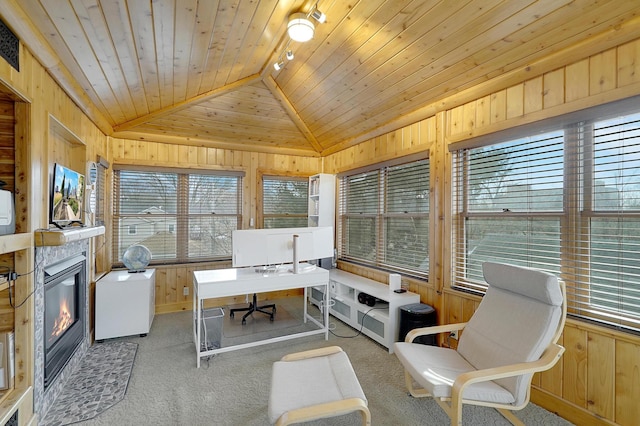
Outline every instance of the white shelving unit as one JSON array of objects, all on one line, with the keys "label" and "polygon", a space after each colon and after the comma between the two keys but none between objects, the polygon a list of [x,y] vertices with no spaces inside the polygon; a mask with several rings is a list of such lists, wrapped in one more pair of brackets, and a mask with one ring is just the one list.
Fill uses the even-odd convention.
[{"label": "white shelving unit", "polygon": [[[363,333],[389,349],[389,353],[393,353],[393,343],[398,339],[399,329],[400,307],[409,304],[420,303],[420,298],[418,294],[410,292],[396,293],[390,290],[388,285],[337,269],[331,269],[330,274],[329,290],[330,294],[330,314],[356,329],[361,329]],[[314,286],[309,293],[310,302],[320,307],[324,296],[323,288]],[[358,295],[362,292],[374,297],[379,300],[373,307],[369,306],[358,301]]]},{"label": "white shelving unit", "polygon": [[312,227],[325,226],[330,226],[335,227],[335,209],[336,179],[335,175],[329,174],[318,174],[309,177],[308,226]]}]

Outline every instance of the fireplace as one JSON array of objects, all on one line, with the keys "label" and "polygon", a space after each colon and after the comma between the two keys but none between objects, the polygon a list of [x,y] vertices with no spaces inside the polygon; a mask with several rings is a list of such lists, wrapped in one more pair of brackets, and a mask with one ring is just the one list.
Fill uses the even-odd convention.
[{"label": "fireplace", "polygon": [[44,358],[44,388],[48,386],[65,366],[85,337],[85,298],[86,276],[86,257],[79,254],[50,265],[44,267],[44,323],[43,336]]}]

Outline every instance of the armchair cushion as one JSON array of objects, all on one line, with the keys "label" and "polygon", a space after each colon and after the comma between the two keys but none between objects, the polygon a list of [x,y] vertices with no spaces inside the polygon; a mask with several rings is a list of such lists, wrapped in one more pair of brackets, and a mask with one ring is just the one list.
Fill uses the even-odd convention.
[{"label": "armchair cushion", "polygon": [[[466,326],[459,342],[458,353],[477,369],[482,369],[537,360],[552,341],[563,314],[562,303],[563,296],[556,277],[545,272],[489,262],[484,262],[484,271],[489,287],[478,308]],[[516,404],[521,404],[526,400],[531,373],[495,381],[514,395]]]},{"label": "armchair cushion", "polygon": [[[458,353],[452,349],[404,342],[395,343],[396,354],[411,376],[434,397],[451,397],[451,391],[453,383],[460,374],[477,370]],[[514,402],[514,397],[508,390],[491,381],[470,384],[463,392],[463,398],[470,400],[480,400],[498,403],[510,404]]]},{"label": "armchair cushion", "polygon": [[361,387],[346,353],[341,351],[324,356],[320,356],[292,361],[278,361],[273,364],[271,392],[268,411],[271,422],[276,422],[283,413],[302,408],[353,398],[359,398],[366,404],[367,400]]}]

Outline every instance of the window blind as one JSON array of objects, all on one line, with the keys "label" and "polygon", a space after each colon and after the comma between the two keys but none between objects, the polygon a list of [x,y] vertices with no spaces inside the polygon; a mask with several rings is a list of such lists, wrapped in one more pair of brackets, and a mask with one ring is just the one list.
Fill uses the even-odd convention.
[{"label": "window blind", "polygon": [[231,232],[241,225],[241,176],[236,173],[208,173],[118,169],[114,171],[113,257],[120,262],[125,249],[134,244],[141,244],[150,249],[154,263],[187,262],[231,257]]},{"label": "window blind", "polygon": [[584,167],[575,169],[576,179],[583,183],[584,193],[576,235],[572,248],[571,269],[576,271],[574,279],[567,282],[571,302],[570,309],[575,315],[597,320],[620,327],[640,330],[640,113],[584,124]]},{"label": "window blind", "polygon": [[429,160],[420,160],[408,163],[388,166],[340,177],[340,185],[338,231],[340,244],[339,256],[343,259],[386,269],[424,276],[428,273],[429,185]]},{"label": "window blind", "polygon": [[308,178],[297,177],[263,176],[263,228],[273,228],[306,227],[308,224]]},{"label": "window blind", "polygon": [[457,151],[454,156],[454,175],[455,187],[453,204],[455,208],[453,236],[454,258],[453,266],[454,286],[483,291],[487,288],[482,273],[482,263],[488,260],[544,269],[560,273],[561,222],[563,211],[564,161],[563,132],[557,131],[533,137],[516,140],[485,147]]},{"label": "window blind", "polygon": [[568,315],[594,321],[620,329],[640,331],[640,113],[634,112],[612,118],[592,119],[567,125],[547,133],[476,148],[464,148],[454,152],[453,176],[454,182],[453,198],[454,214],[452,238],[453,268],[453,286],[478,291],[486,289],[481,270],[482,262],[489,260],[543,269],[558,275],[567,285]]}]

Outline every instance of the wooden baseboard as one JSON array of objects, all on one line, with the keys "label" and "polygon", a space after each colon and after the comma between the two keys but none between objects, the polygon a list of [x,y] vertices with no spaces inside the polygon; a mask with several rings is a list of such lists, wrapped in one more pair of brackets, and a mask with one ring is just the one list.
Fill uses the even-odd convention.
[{"label": "wooden baseboard", "polygon": [[536,404],[572,423],[577,425],[586,426],[616,425],[617,424],[602,418],[586,410],[549,393],[534,387],[531,388],[531,402]]}]

